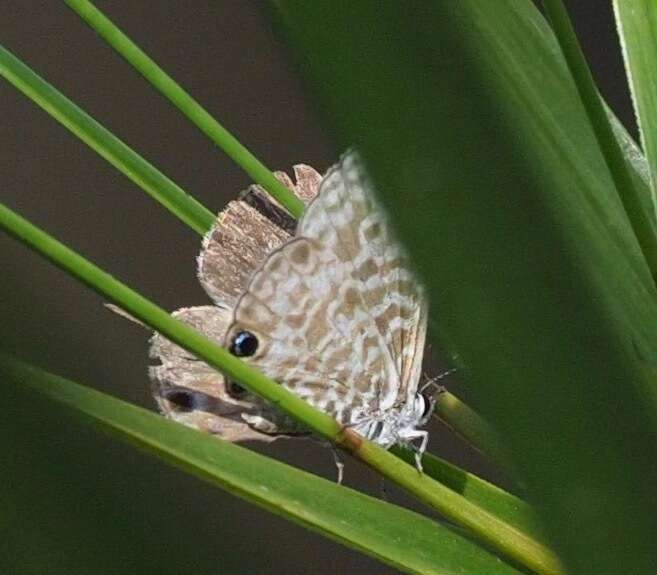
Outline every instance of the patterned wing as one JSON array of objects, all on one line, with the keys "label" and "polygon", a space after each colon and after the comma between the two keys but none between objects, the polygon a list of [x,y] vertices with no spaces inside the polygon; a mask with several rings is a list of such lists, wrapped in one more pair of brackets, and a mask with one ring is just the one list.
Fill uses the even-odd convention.
[{"label": "patterned wing", "polygon": [[298,235],[315,238],[324,244],[331,246],[339,260],[352,263],[351,276],[356,278],[361,288],[361,294],[394,365],[397,379],[385,393],[408,401],[415,395],[420,376],[426,335],[427,307],[423,291],[411,271],[408,258],[402,245],[395,239],[384,211],[377,205],[372,183],[358,154],[352,151],[343,156],[340,163],[329,170],[320,189],[322,197],[310,204],[299,225]]},{"label": "patterned wing", "polygon": [[[218,216],[215,223],[204,239],[203,246],[198,258],[198,276],[202,286],[217,305],[232,308],[246,287],[254,271],[261,266],[269,253],[294,235],[296,223],[284,209],[259,186],[253,185],[241,193],[239,199],[231,202]],[[316,196],[321,176],[312,167],[301,164],[294,166],[295,183],[283,172],[276,172],[276,177],[306,203]]]},{"label": "patterned wing", "polygon": [[[256,440],[269,442],[281,435],[297,435],[300,431],[299,426],[283,414],[273,409],[261,399],[226,381],[224,376],[185,350],[156,333],[150,341],[150,356],[158,362],[149,368],[153,395],[163,413],[168,417],[180,423],[218,436],[229,441],[241,441]],[[181,309],[173,313],[174,317],[186,323],[216,341],[222,341],[232,317],[231,311],[213,305]]]},{"label": "patterned wing", "polygon": [[[298,227],[297,237],[272,253],[255,275],[236,305],[233,325],[228,329],[227,342],[236,354],[253,363],[268,375],[343,423],[356,423],[372,413],[382,412],[404,403],[416,392],[425,334],[424,301],[408,269],[405,257],[391,235],[384,217],[371,198],[371,186],[356,155],[352,153],[345,156],[340,164],[331,169],[322,181],[318,195],[309,205]],[[246,334],[254,334],[258,346],[239,347]]]},{"label": "patterned wing", "polygon": [[[217,305],[181,309],[173,313],[174,317],[190,325],[215,341],[222,342],[233,317],[233,306],[244,291],[253,272],[263,263],[268,253],[293,237],[296,223],[283,208],[257,185],[252,185],[222,211],[206,236],[198,260],[198,273],[201,284]],[[168,417],[186,425],[217,435],[230,441],[260,440],[269,442],[281,435],[298,435],[306,433],[297,423],[265,402],[225,379],[222,375],[188,352],[156,333],[151,339],[150,356],[157,361],[149,369],[153,395],[163,413]],[[305,202],[316,196],[321,175],[308,165],[295,165],[294,181],[282,171],[275,176]],[[123,311],[111,308],[125,316]]]}]

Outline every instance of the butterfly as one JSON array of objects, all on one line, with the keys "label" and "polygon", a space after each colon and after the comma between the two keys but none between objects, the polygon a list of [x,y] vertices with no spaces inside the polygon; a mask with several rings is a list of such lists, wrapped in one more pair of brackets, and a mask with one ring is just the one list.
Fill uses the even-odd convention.
[{"label": "butterfly", "polygon": [[[322,177],[309,166],[295,166],[296,184],[281,174],[277,176],[308,203],[298,225],[255,185],[223,211],[204,241],[199,260],[199,279],[216,305],[179,310],[178,316],[225,346],[238,357],[354,431],[386,448],[398,443],[412,446],[417,439],[418,466],[429,435],[420,428],[430,417],[434,401],[418,389],[426,334],[427,305],[423,290],[411,271],[408,258],[375,198],[372,182],[358,153],[350,151]],[[306,433],[298,424],[236,384],[226,380],[202,362],[156,335],[150,353],[162,363],[150,369],[158,403],[170,416],[234,440],[261,439]]]}]

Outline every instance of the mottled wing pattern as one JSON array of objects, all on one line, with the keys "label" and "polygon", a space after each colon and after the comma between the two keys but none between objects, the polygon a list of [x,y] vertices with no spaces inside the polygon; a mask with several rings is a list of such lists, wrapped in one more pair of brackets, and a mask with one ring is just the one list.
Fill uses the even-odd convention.
[{"label": "mottled wing pattern", "polygon": [[401,405],[416,393],[424,341],[426,319],[422,295],[410,274],[406,258],[391,234],[383,214],[374,203],[370,183],[356,154],[350,153],[323,178],[318,195],[309,205],[298,227],[297,237],[272,253],[254,276],[236,305],[234,322],[227,335],[228,346],[238,332],[245,330],[255,334],[260,344],[253,355],[245,359],[320,409],[346,424],[354,424],[369,416]]},{"label": "mottled wing pattern", "polygon": [[[219,215],[213,227],[204,238],[202,249],[197,261],[199,279],[204,289],[217,305],[232,308],[245,289],[253,273],[264,261],[269,253],[291,238],[295,233],[296,222],[277,202],[264,192],[260,186],[253,185],[240,194],[239,200],[231,201]],[[283,172],[276,172],[277,178],[303,200],[308,201],[316,195],[321,175],[310,166],[294,165],[295,183]]]},{"label": "mottled wing pattern", "polygon": [[376,325],[387,357],[393,363],[397,381],[391,381],[392,389],[383,389],[384,397],[394,396],[400,400],[409,400],[415,395],[420,374],[426,335],[427,317],[427,305],[422,289],[410,270],[410,264],[404,249],[394,236],[383,211],[377,205],[371,181],[358,155],[351,151],[343,157],[341,162],[327,174],[321,189],[323,198],[310,204],[299,226],[298,235],[315,238],[325,245],[330,245],[340,261],[351,265],[350,275],[358,281],[364,305]]},{"label": "mottled wing pattern", "polygon": [[[181,309],[171,314],[221,344],[233,317],[233,306],[244,291],[255,269],[260,266],[270,252],[292,237],[296,223],[275,200],[271,199],[259,186],[252,185],[222,211],[204,241],[198,260],[198,273],[201,284],[217,305]],[[306,433],[295,422],[257,397],[227,381],[221,374],[188,352],[156,333],[150,341],[150,356],[157,362],[149,368],[153,396],[162,412],[168,417],[186,425],[217,435],[229,441],[259,440],[268,442],[281,435],[297,435]],[[294,167],[295,182],[282,172],[276,172],[277,178],[303,200],[308,201],[316,195],[321,175],[309,166],[298,165]]]},{"label": "mottled wing pattern", "polygon": [[[158,362],[149,368],[153,395],[162,411],[167,417],[184,424],[219,436],[230,441],[254,440],[271,441],[275,437],[253,430],[243,418],[242,414],[254,413],[263,407],[262,401],[252,395],[237,399],[229,394],[225,377],[185,350],[158,334],[154,334],[150,343],[150,357]],[[213,339],[223,338],[232,316],[232,312],[215,306],[203,306],[179,309],[173,316]]]},{"label": "mottled wing pattern", "polygon": [[270,251],[291,238],[291,234],[276,225],[250,205],[241,201],[233,201],[221,213],[209,234],[204,238],[203,247],[198,259],[198,273],[201,284],[216,304],[225,307],[232,307],[244,289],[253,272],[254,266],[260,265]]}]

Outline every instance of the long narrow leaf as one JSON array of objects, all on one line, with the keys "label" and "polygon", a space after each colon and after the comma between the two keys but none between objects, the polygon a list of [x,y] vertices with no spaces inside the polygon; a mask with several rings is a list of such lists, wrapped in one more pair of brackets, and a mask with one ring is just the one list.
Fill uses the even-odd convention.
[{"label": "long narrow leaf", "polygon": [[[435,456],[426,453],[423,459],[423,469],[428,475],[462,495],[467,499],[525,533],[539,540],[544,538],[543,530],[540,526],[534,512],[529,505],[519,498],[484,480],[471,473],[465,471]],[[414,461],[414,454],[409,450],[396,446],[391,449],[395,454],[412,465]]]},{"label": "long narrow leaf", "polygon": [[197,102],[112,22],[88,0],[65,0],[68,5],[82,18],[110,45],[166,97],[192,122],[252,178],[272,195],[293,215],[297,217],[303,212],[303,203],[281,183],[274,176],[260,161]]},{"label": "long narrow leaf", "polygon": [[657,480],[657,338],[657,305],[654,285],[553,35],[532,3],[519,0],[442,2],[418,4],[365,1],[329,6],[290,0],[275,3],[304,70],[308,75],[343,142],[356,142],[363,151],[389,210],[427,286],[433,319],[467,368],[468,384],[478,409],[500,434],[547,531],[572,573],[654,573],[654,550],[657,546],[657,504],[653,493]]},{"label": "long narrow leaf", "polygon": [[615,136],[608,116],[570,21],[566,8],[561,0],[543,0],[545,11],[549,18],[567,64],[607,165],[645,258],[653,276],[657,278],[657,239],[651,227],[650,219],[643,209],[628,166],[625,160],[620,146]]},{"label": "long narrow leaf", "polygon": [[185,223],[201,235],[205,234],[214,221],[214,215],[176,184],[87,114],[80,108],[44,80],[6,49],[0,46],[0,75],[2,76],[140,187]]},{"label": "long narrow leaf", "polygon": [[499,464],[504,464],[508,462],[508,457],[495,431],[471,408],[452,393],[445,391],[439,395],[435,410],[435,415],[472,446],[479,450],[491,460]]},{"label": "long narrow leaf", "polygon": [[418,514],[362,494],[229,443],[169,421],[153,413],[0,354],[0,372],[10,379],[39,393],[79,414],[124,440],[151,451],[173,464],[240,497],[348,546],[354,548],[408,573],[427,574],[509,574],[518,572],[458,534]]},{"label": "long narrow leaf", "polygon": [[653,0],[614,0],[613,5],[628,78],[638,123],[642,146],[650,168],[653,195],[657,185],[657,7]]}]

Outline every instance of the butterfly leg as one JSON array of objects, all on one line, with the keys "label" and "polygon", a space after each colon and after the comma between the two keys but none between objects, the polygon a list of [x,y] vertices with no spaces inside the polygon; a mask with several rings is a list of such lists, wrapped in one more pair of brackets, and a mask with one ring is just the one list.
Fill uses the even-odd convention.
[{"label": "butterfly leg", "polygon": [[[415,452],[415,460],[416,468],[420,474],[423,472],[422,461],[423,454],[425,453],[429,436],[427,431],[419,430],[413,430],[406,433],[403,438],[405,444]],[[412,441],[416,439],[420,439],[419,446],[416,446]]]},{"label": "butterfly leg", "polygon": [[337,484],[341,485],[343,480],[344,474],[344,463],[342,459],[341,455],[338,450],[335,446],[331,445],[331,448],[334,460],[335,465],[337,469]]},{"label": "butterfly leg", "polygon": [[281,433],[277,425],[259,415],[252,415],[242,413],[241,417],[251,428],[265,434],[276,435]]}]

